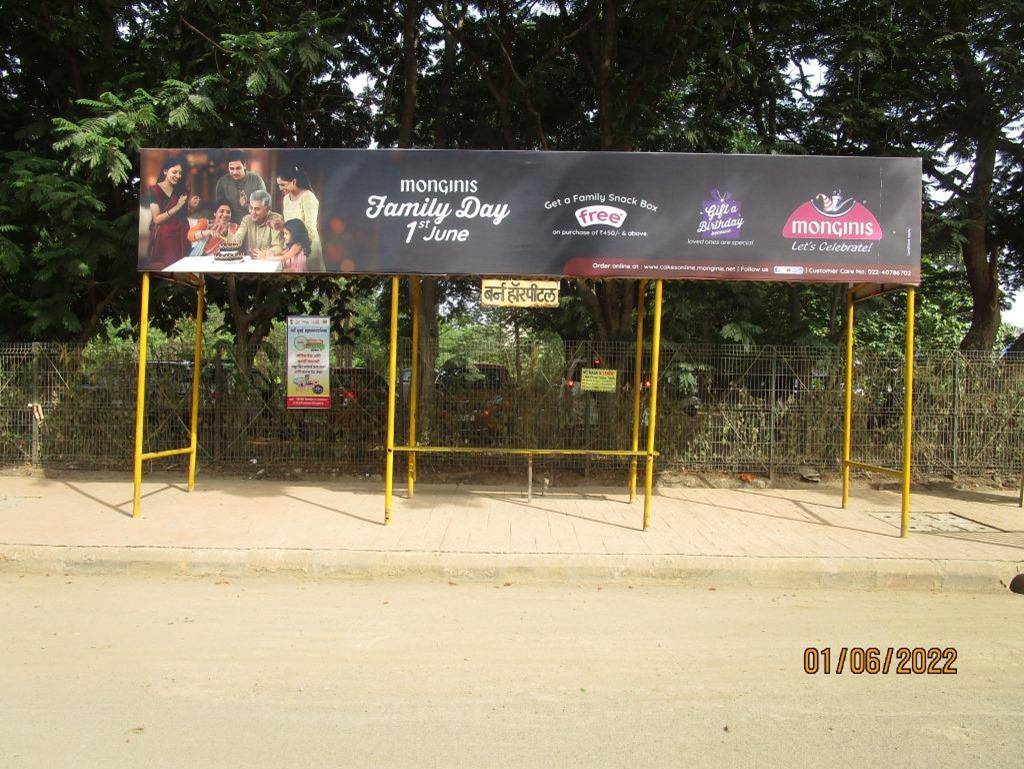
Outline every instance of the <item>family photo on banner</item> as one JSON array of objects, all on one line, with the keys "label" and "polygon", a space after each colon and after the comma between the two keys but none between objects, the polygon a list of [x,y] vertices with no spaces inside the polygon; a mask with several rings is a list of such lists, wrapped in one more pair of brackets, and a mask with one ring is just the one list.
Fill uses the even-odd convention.
[{"label": "family photo on banner", "polygon": [[143,194],[140,215],[149,224],[140,228],[140,254],[146,254],[140,265],[149,270],[182,269],[185,265],[182,260],[195,260],[195,269],[200,270],[211,261],[228,263],[265,262],[266,270],[290,273],[317,272],[325,270],[318,220],[320,203],[306,169],[283,154],[259,150],[191,150],[180,155],[171,150],[145,153],[142,171]]}]

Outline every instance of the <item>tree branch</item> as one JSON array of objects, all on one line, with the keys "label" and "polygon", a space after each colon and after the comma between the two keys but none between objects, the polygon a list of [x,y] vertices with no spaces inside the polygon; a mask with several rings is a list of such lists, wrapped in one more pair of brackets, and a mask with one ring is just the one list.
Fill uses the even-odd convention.
[{"label": "tree branch", "polygon": [[942,187],[955,194],[961,196],[965,195],[965,189],[956,180],[956,174],[959,172],[945,172],[940,170],[934,160],[927,158],[921,158],[925,171],[939,182]]},{"label": "tree branch", "polygon": [[181,18],[182,23],[213,46],[217,50],[229,55],[232,53],[194,26],[183,16]]}]

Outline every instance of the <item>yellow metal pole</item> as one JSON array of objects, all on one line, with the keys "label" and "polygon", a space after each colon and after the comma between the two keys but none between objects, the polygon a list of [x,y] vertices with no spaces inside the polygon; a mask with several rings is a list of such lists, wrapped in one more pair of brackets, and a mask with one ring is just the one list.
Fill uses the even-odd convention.
[{"label": "yellow metal pole", "polygon": [[[645,312],[644,303],[646,280],[640,280],[638,285],[637,306],[637,322],[633,386],[634,392],[633,415],[633,425],[631,449],[636,452],[639,446],[642,375],[644,316]],[[634,456],[630,463],[629,486],[629,500],[632,504],[636,499],[638,460]]]},{"label": "yellow metal pole", "polygon": [[396,403],[397,330],[398,324],[399,276],[393,276],[391,282],[391,318],[389,342],[388,399],[386,445],[385,492],[385,525],[389,524],[391,516],[394,462],[394,434]]},{"label": "yellow metal pole", "polygon": [[[647,450],[635,452],[627,449],[612,450],[551,448],[507,448],[452,446],[434,446],[428,445],[415,447],[400,445],[394,445],[394,451],[398,452],[421,453],[457,453],[495,455],[506,455],[525,456],[529,455],[546,456],[581,456],[604,457],[630,457],[638,454],[647,457]],[[652,456],[659,457],[661,452],[654,451]],[[188,452],[187,447],[180,452]],[[892,471],[899,475],[900,471]]]},{"label": "yellow metal pole", "polygon": [[184,447],[184,448],[172,449],[150,452],[146,452],[142,454],[142,460],[148,460],[189,454],[191,451],[190,447]]},{"label": "yellow metal pole", "polygon": [[852,434],[852,407],[854,334],[855,306],[852,288],[848,290],[846,296],[845,381],[844,394],[844,425],[842,463],[842,507],[847,508],[850,491],[850,469]]},{"label": "yellow metal pole", "polygon": [[901,522],[901,537],[907,537],[909,533],[910,517],[910,502],[913,412],[914,342],[915,288],[911,286],[907,290],[907,310],[905,340],[905,392],[902,491]]},{"label": "yellow metal pole", "polygon": [[663,281],[659,278],[655,284],[655,293],[652,332],[652,355],[650,376],[651,382],[649,401],[649,420],[647,436],[647,452],[645,468],[645,492],[643,522],[643,529],[647,531],[650,520],[650,511],[653,487],[655,436],[659,367],[662,301],[662,289]]},{"label": "yellow metal pole", "polygon": [[142,473],[142,462],[144,431],[144,423],[148,322],[149,288],[149,272],[143,272],[141,283],[141,300],[139,325],[138,371],[134,455],[134,471],[133,475],[134,485],[132,514],[135,518],[140,514]]},{"label": "yellow metal pole", "polygon": [[196,324],[194,347],[194,362],[190,422],[190,446],[188,477],[188,490],[193,491],[195,484],[195,476],[197,460],[197,435],[202,358],[204,306],[205,302],[205,282],[201,277],[197,289]]},{"label": "yellow metal pole", "polygon": [[[409,432],[408,445],[417,446],[416,425],[416,416],[418,396],[418,362],[420,295],[420,282],[419,277],[413,277],[411,281],[412,285],[412,312],[411,347],[411,365],[409,389]],[[407,479],[408,495],[410,499],[414,497],[416,476],[416,453],[412,452],[407,459]]]}]

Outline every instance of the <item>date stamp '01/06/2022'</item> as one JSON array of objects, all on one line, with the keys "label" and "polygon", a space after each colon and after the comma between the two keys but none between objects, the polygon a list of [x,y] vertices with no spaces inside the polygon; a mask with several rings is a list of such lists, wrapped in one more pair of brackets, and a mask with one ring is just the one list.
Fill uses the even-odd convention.
[{"label": "date stamp '01/06/2022'", "polygon": [[830,647],[806,647],[803,656],[803,671],[808,674],[885,674],[894,673],[900,675],[957,675],[955,664],[959,653],[952,647],[888,647],[884,649],[877,647],[838,647],[835,654]]}]

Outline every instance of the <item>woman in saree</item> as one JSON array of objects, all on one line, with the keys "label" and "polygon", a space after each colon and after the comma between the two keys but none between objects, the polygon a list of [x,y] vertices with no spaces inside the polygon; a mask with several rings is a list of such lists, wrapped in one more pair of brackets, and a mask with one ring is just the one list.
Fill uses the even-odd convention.
[{"label": "woman in saree", "polygon": [[187,162],[183,157],[173,156],[166,159],[161,167],[157,183],[149,187],[149,205],[151,217],[148,268],[162,270],[187,255],[190,249],[188,237],[189,226],[188,211],[199,206],[199,196],[189,196],[185,180],[188,172]]},{"label": "woman in saree", "polygon": [[196,256],[203,255],[207,256],[218,254],[225,236],[233,234],[237,231],[238,225],[231,221],[232,213],[231,206],[226,202],[222,201],[216,206],[212,219],[200,218],[196,224],[189,229],[188,234],[189,241],[194,244],[202,243],[201,249],[197,246],[193,245],[191,255]]}]

